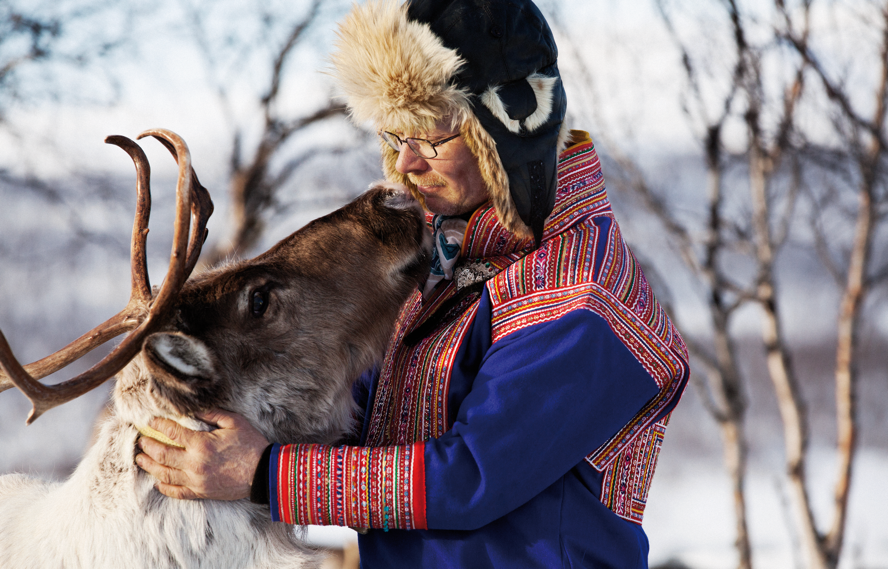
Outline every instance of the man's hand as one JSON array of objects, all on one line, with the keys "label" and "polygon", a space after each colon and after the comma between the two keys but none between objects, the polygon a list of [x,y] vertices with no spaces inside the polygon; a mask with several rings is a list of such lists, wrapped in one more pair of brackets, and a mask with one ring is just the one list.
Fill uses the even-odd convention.
[{"label": "man's hand", "polygon": [[149,425],[186,449],[175,448],[146,437],[140,437],[138,444],[143,453],[136,456],[137,465],[158,480],[157,489],[167,496],[180,499],[197,499],[233,500],[249,497],[251,485],[259,460],[269,442],[240,415],[214,410],[197,416],[201,421],[218,426],[217,430],[209,432],[193,431],[167,419],[153,418]]}]

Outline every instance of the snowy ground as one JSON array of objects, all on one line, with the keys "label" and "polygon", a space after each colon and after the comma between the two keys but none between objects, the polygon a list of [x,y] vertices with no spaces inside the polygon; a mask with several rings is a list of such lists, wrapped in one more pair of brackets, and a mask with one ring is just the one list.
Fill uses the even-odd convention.
[{"label": "snowy ground", "polygon": [[[729,483],[716,456],[692,458],[673,451],[667,446],[664,450],[651,492],[644,523],[651,545],[650,560],[651,566],[671,560],[680,560],[689,567],[704,569],[728,569],[736,567],[736,556],[733,550],[733,514]],[[888,476],[888,453],[883,449],[861,449],[856,461],[842,569],[888,569],[888,526],[883,513],[888,510],[888,494],[885,490],[885,481]],[[787,511],[785,484],[778,468],[766,470],[758,466],[751,471],[747,483],[747,495],[754,566],[758,569],[787,569],[804,567],[793,551],[795,541]],[[829,520],[833,461],[829,449],[819,447],[812,452],[812,495],[817,497],[815,507],[822,525]]]}]

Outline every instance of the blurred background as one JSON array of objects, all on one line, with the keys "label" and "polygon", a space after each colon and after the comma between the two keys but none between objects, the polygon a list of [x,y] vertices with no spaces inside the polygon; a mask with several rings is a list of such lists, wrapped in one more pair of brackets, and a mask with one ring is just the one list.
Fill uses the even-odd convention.
[{"label": "blurred background", "polygon": [[[571,126],[590,131],[602,160],[616,216],[656,292],[678,323],[692,351],[693,380],[672,418],[645,514],[652,566],[675,568],[888,568],[888,416],[888,130],[888,2],[869,0],[538,0],[556,35]],[[20,360],[30,362],[49,354],[120,310],[129,296],[129,236],[135,204],[135,179],[128,156],[101,141],[110,133],[130,136],[155,126],[171,129],[188,141],[195,169],[217,205],[202,263],[255,255],[306,223],[353,198],[381,175],[375,132],[349,123],[324,71],[346,1],[149,0],[0,0],[0,326]],[[109,390],[107,385],[24,426],[30,403],[15,390],[0,395],[0,473],[19,472],[63,480],[78,463]],[[159,143],[142,142],[152,164],[154,201],[148,265],[157,284],[168,265],[176,165]],[[355,541],[349,530],[309,528],[309,539],[325,547],[341,548]],[[104,354],[97,352],[66,373],[81,371]]]}]

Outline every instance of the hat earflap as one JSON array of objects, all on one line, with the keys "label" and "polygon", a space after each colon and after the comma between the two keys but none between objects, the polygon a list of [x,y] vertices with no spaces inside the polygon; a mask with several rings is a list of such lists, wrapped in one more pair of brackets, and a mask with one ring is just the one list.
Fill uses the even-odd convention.
[{"label": "hat earflap", "polygon": [[502,85],[492,86],[480,96],[480,100],[495,117],[500,120],[507,129],[514,134],[522,134],[522,126],[526,133],[532,134],[535,130],[547,122],[553,109],[554,90],[559,80],[557,76],[551,77],[538,73],[534,73],[525,78],[526,83],[525,90],[528,86],[533,94],[532,98],[535,108],[531,114],[520,119],[512,118],[513,114],[508,111],[501,95]]},{"label": "hat earflap", "polygon": [[487,186],[489,197],[494,207],[500,223],[511,233],[522,239],[528,239],[533,237],[532,231],[521,219],[510,195],[509,184],[509,178],[500,158],[495,141],[473,114],[464,124],[461,131],[466,144],[471,152],[477,159],[481,175]]}]

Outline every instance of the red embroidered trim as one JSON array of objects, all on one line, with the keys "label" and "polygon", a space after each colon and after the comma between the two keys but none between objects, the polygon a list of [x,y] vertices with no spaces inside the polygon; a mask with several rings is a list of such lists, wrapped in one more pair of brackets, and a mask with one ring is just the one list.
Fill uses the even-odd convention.
[{"label": "red embroidered trim", "polygon": [[563,157],[559,170],[559,200],[574,193],[549,219],[543,245],[508,267],[487,284],[492,303],[492,340],[496,342],[521,329],[560,318],[575,310],[588,310],[601,316],[659,386],[660,392],[630,422],[586,459],[589,464],[604,474],[601,501],[621,517],[640,524],[667,419],[655,421],[680,393],[688,371],[686,347],[665,312],[656,300],[635,258],[624,241],[608,205],[598,159],[591,145],[578,147]]},{"label": "red embroidered trim", "polygon": [[457,315],[412,347],[402,344],[405,334],[419,325],[455,292],[455,284],[423,306],[418,301],[397,325],[395,335],[386,355],[377,388],[366,442],[368,446],[398,445],[414,443],[439,437],[450,428],[448,400],[450,381],[454,359],[477,311],[477,300],[467,299],[464,306],[456,309]]},{"label": "red embroidered trim", "polygon": [[287,445],[281,448],[278,463],[278,508],[281,521],[291,524],[336,525],[357,528],[406,529],[427,529],[425,487],[424,447],[422,443],[407,445],[372,448],[362,447],[334,447],[323,445]]},{"label": "red embroidered trim", "polygon": [[641,524],[648,494],[668,421],[669,415],[652,425],[628,444],[603,472],[601,495],[601,502],[618,515],[634,523]]},{"label": "red embroidered trim", "polygon": [[581,283],[576,285],[557,288],[519,297],[495,306],[493,310],[492,339],[496,342],[514,332],[532,325],[557,319],[572,311],[580,309],[590,310],[604,318],[618,337],[644,367],[661,389],[677,377],[681,377],[687,364],[652,330],[631,310],[617,301],[611,292],[594,283]]}]

